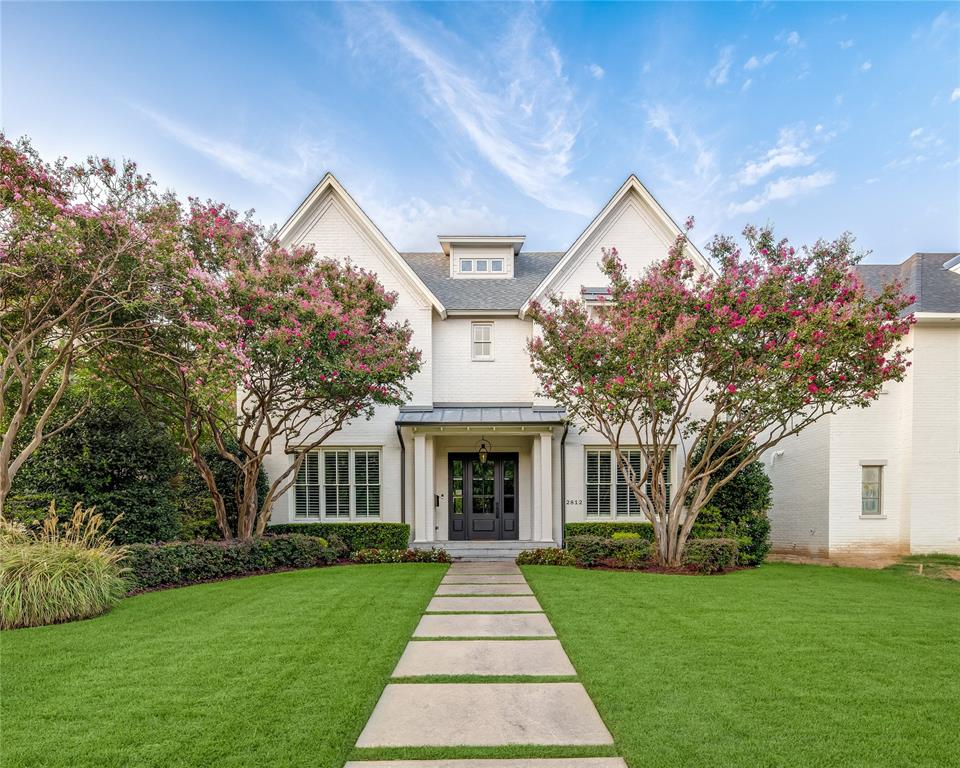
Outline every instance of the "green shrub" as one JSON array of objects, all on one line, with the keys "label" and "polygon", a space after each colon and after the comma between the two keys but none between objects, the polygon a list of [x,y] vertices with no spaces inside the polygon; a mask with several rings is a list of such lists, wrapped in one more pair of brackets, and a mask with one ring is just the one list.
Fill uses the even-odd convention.
[{"label": "green shrub", "polygon": [[573,566],[577,564],[576,558],[571,553],[564,549],[556,548],[538,549],[521,551],[517,556],[516,561],[518,565],[544,565]]},{"label": "green shrub", "polygon": [[408,548],[410,537],[410,525],[403,523],[371,522],[344,523],[338,522],[313,522],[303,523],[278,524],[268,527],[267,532],[273,534],[303,534],[327,537],[334,535],[341,539],[352,553],[362,549],[390,549],[399,550]]},{"label": "green shrub", "polygon": [[417,562],[448,563],[452,561],[446,550],[436,548],[426,549],[389,549],[365,548],[352,553],[351,560],[356,563],[368,564],[379,563],[402,563]]},{"label": "green shrub", "polygon": [[144,590],[167,586],[183,585],[254,573],[293,568],[303,568],[327,565],[336,561],[336,552],[324,538],[299,534],[271,536],[247,541],[210,541],[200,540],[151,545],[130,545],[124,564],[128,570],[128,579],[133,590]]},{"label": "green shrub", "polygon": [[611,542],[610,564],[617,567],[636,568],[651,562],[654,549],[652,543],[638,536],[634,537],[625,536],[618,539],[615,535]]},{"label": "green shrub", "polygon": [[104,518],[90,509],[84,510],[78,503],[71,518],[61,523],[53,506],[41,530],[29,533],[20,525],[3,523],[2,539],[3,549],[0,561],[0,629],[38,626],[93,617],[110,609],[127,591],[120,564],[125,550],[111,545],[108,536],[111,530],[100,531]]},{"label": "green shrub", "polygon": [[610,558],[613,554],[614,548],[612,539],[591,535],[578,535],[569,537],[566,541],[566,549],[575,559],[578,564],[588,567],[594,566]]},{"label": "green shrub", "polygon": [[616,541],[637,540],[641,539],[640,534],[634,531],[616,531],[611,536],[612,540]]},{"label": "green shrub", "polygon": [[736,540],[738,547],[738,564],[751,566],[761,564],[770,548],[769,534],[770,530],[770,522],[765,512],[761,511],[747,514],[736,519],[732,519],[722,510],[712,505],[701,510],[690,536],[697,539],[710,538],[727,538]]},{"label": "green shrub", "polygon": [[708,574],[722,572],[733,568],[737,563],[737,541],[727,538],[703,538],[701,539],[689,539],[684,550],[683,559],[684,564],[695,568],[699,573]]},{"label": "green shrub", "polygon": [[653,541],[654,537],[653,526],[648,522],[621,522],[599,521],[590,521],[586,522],[569,522],[564,525],[564,539],[581,535],[589,535],[608,539],[613,538],[615,534],[624,532],[635,533],[645,540]]}]

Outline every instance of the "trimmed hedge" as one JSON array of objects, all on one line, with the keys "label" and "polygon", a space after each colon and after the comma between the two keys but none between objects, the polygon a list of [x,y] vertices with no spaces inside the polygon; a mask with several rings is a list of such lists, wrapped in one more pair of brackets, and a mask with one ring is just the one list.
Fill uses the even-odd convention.
[{"label": "trimmed hedge", "polygon": [[612,556],[613,540],[594,535],[576,535],[568,538],[565,543],[566,549],[579,565],[590,567],[598,564]]},{"label": "trimmed hedge", "polygon": [[292,568],[303,568],[327,565],[336,561],[337,553],[324,538],[299,534],[264,537],[247,541],[212,541],[200,540],[151,545],[137,544],[128,546],[126,557],[122,564],[127,570],[125,575],[132,591],[190,584],[255,573]]},{"label": "trimmed hedge", "polygon": [[695,539],[691,538],[687,541],[683,556],[683,564],[697,568],[698,573],[711,574],[728,570],[737,565],[737,543],[734,539],[724,538],[703,538]]},{"label": "trimmed hedge", "polygon": [[405,563],[414,562],[447,563],[451,562],[451,558],[445,550],[436,548],[426,549],[385,549],[367,548],[353,552],[350,558],[352,562],[365,564],[380,563]]},{"label": "trimmed hedge", "polygon": [[624,534],[614,538],[606,538],[590,535],[579,535],[570,537],[566,543],[567,552],[577,564],[587,567],[599,565],[634,568],[646,563],[651,559],[653,547],[651,542],[637,535]]},{"label": "trimmed hedge", "polygon": [[564,525],[564,540],[575,536],[588,535],[608,539],[612,538],[615,533],[622,532],[636,533],[642,538],[649,541],[654,541],[654,532],[652,524],[648,522],[621,522],[599,521],[589,521],[587,522],[569,522]]},{"label": "trimmed hedge", "polygon": [[576,558],[569,552],[563,549],[555,548],[545,548],[541,549],[529,550],[520,552],[515,560],[518,565],[544,565],[573,566],[577,564]]},{"label": "trimmed hedge", "polygon": [[410,539],[410,525],[403,523],[373,522],[342,523],[338,522],[312,522],[270,525],[267,529],[268,534],[301,534],[326,538],[332,535],[339,537],[346,545],[351,553],[364,549],[385,549],[402,550],[408,547]]}]

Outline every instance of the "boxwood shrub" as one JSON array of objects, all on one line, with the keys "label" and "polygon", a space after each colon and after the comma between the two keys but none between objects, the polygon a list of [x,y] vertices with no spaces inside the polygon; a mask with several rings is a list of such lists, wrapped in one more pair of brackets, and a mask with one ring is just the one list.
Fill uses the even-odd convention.
[{"label": "boxwood shrub", "polygon": [[167,586],[185,585],[235,576],[291,568],[302,568],[327,565],[336,561],[337,553],[324,538],[299,534],[273,536],[245,541],[213,541],[199,540],[148,545],[138,544],[128,546],[127,555],[123,563],[127,570],[125,576],[133,591],[152,589]]},{"label": "boxwood shrub", "polygon": [[722,572],[730,569],[737,565],[737,540],[726,538],[692,538],[687,541],[683,555],[684,564],[695,568],[699,573],[708,574]]},{"label": "boxwood shrub", "polygon": [[653,526],[648,522],[638,522],[587,521],[589,522],[569,522],[564,525],[564,540],[574,536],[587,535],[609,539],[613,538],[614,534],[620,532],[637,533],[641,538],[653,542],[654,536]]},{"label": "boxwood shrub", "polygon": [[303,534],[324,537],[335,535],[343,541],[351,553],[364,549],[407,549],[410,538],[410,525],[403,523],[371,522],[344,523],[338,522],[309,522],[271,525],[267,530],[269,534]]},{"label": "boxwood shrub", "polygon": [[576,558],[567,550],[556,548],[544,548],[542,549],[528,550],[520,552],[516,559],[517,565],[544,565],[573,566],[577,564]]},{"label": "boxwood shrub", "polygon": [[448,563],[452,561],[446,550],[436,548],[426,549],[388,549],[366,548],[352,553],[351,558],[352,562],[365,564],[378,563],[400,563],[417,562]]},{"label": "boxwood shrub", "polygon": [[569,537],[566,541],[566,549],[578,564],[588,567],[597,565],[611,557],[613,553],[613,540],[594,535],[576,535]]}]

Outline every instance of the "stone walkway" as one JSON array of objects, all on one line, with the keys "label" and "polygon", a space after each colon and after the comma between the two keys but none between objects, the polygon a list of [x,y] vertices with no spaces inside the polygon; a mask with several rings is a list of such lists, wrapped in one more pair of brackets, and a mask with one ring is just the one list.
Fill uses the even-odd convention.
[{"label": "stone walkway", "polygon": [[[614,742],[582,684],[571,680],[577,674],[519,568],[513,563],[454,563],[444,577],[392,675],[407,681],[388,684],[356,743],[359,748],[425,748],[531,746],[609,747]],[[612,757],[572,757],[562,758],[402,760],[352,761],[345,768],[627,768],[623,759]],[[484,682],[477,677],[534,679]],[[438,675],[452,680],[436,683]]]}]

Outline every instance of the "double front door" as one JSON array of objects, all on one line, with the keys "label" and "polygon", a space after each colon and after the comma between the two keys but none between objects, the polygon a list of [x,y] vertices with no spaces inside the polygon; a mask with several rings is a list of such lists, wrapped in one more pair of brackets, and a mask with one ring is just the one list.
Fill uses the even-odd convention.
[{"label": "double front door", "polygon": [[518,467],[518,455],[507,453],[490,453],[483,462],[478,454],[449,454],[449,539],[454,540],[479,540],[518,539],[517,473]]}]

